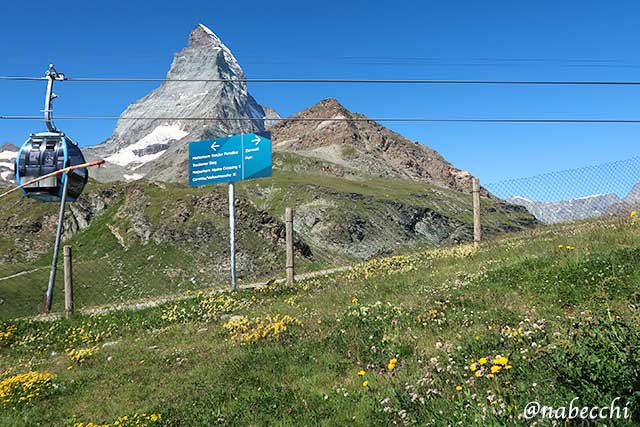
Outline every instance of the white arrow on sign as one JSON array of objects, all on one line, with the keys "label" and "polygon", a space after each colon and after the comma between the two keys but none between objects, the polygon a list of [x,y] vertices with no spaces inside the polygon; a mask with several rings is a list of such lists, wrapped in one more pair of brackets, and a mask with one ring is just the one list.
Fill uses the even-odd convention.
[{"label": "white arrow on sign", "polygon": [[217,144],[218,143],[214,141],[212,145],[211,144],[211,148],[214,152],[217,151],[217,148],[221,147]]},{"label": "white arrow on sign", "polygon": [[256,138],[251,141],[253,142],[257,145],[261,142],[261,138],[257,135],[256,134]]}]

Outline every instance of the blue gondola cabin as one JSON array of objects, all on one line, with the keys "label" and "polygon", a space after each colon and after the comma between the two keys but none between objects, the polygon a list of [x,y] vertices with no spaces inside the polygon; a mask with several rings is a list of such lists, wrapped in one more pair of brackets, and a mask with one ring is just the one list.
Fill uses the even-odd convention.
[{"label": "blue gondola cabin", "polygon": [[[44,132],[42,133],[32,134],[19,150],[15,165],[16,181],[20,185],[36,178],[47,175],[67,167],[80,165],[86,162],[79,147],[72,140],[62,133],[58,132]],[[64,183],[68,179],[67,201],[75,201],[81,194],[88,180],[88,173],[86,168],[79,168],[68,173],[44,179],[21,189],[26,196],[42,201],[61,201]]]}]

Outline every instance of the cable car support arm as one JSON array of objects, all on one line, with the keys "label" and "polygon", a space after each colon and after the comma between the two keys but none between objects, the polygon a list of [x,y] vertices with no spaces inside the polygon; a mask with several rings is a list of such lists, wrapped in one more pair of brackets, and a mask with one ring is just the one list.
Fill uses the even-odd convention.
[{"label": "cable car support arm", "polygon": [[48,69],[45,73],[45,77],[47,80],[47,90],[45,98],[44,119],[47,127],[50,132],[58,132],[56,127],[52,120],[52,102],[57,96],[53,93],[53,89],[54,81],[62,81],[66,79],[65,74],[57,72],[52,64],[50,64]]}]

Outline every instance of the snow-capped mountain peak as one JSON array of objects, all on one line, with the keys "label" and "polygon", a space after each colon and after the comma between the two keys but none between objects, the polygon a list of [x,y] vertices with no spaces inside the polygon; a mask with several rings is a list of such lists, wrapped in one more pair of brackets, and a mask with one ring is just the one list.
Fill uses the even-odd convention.
[{"label": "snow-capped mountain peak", "polygon": [[[157,178],[160,173],[165,180],[181,180],[185,172],[187,146],[189,142],[228,135],[266,130],[265,122],[272,125],[272,119],[280,118],[274,110],[266,110],[248,93],[244,72],[232,52],[211,29],[199,23],[189,35],[188,46],[176,54],[167,75],[168,80],[144,97],[130,105],[121,115],[113,135],[104,143],[86,149],[88,159],[103,158],[109,162],[98,179],[121,179],[127,176]],[[131,119],[135,117],[172,117],[178,119],[148,120]],[[212,120],[191,120],[194,118],[212,118]],[[253,120],[232,120],[237,117]],[[231,82],[217,80],[240,80]]]},{"label": "snow-capped mountain peak", "polygon": [[233,73],[236,77],[241,79],[245,77],[244,73],[237,60],[231,51],[212,30],[203,24],[199,24],[191,33],[189,39],[189,46],[196,48],[209,48],[220,49],[224,55],[225,61],[233,71]]}]

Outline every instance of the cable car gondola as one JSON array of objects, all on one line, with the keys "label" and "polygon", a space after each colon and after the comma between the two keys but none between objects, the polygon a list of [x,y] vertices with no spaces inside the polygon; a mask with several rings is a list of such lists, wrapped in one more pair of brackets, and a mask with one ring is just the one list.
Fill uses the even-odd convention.
[{"label": "cable car gondola", "polygon": [[48,84],[45,99],[44,120],[49,131],[40,133],[32,134],[19,150],[15,165],[15,178],[24,195],[42,201],[75,201],[81,194],[88,180],[88,172],[86,168],[78,168],[66,173],[55,173],[66,168],[85,164],[85,160],[80,148],[67,136],[56,128],[52,120],[52,101],[57,97],[53,92],[53,82],[66,80],[64,74],[58,73],[51,63],[45,75]]},{"label": "cable car gondola", "polygon": [[[80,165],[85,163],[85,159],[79,147],[71,139],[61,132],[41,132],[43,133],[32,134],[19,150],[15,166],[16,182],[20,185],[34,179],[68,167]],[[68,179],[66,201],[73,202],[80,196],[88,180],[88,173],[86,168],[79,168],[70,172],[50,177],[26,186],[22,188],[23,195],[42,201],[61,201],[65,183]]]},{"label": "cable car gondola", "polygon": [[67,201],[75,201],[81,194],[88,180],[88,172],[84,157],[79,147],[68,137],[56,128],[52,120],[52,100],[57,97],[53,92],[53,85],[55,81],[65,81],[65,75],[57,72],[51,64],[45,75],[47,82],[47,88],[45,101],[44,118],[48,131],[32,134],[19,150],[15,165],[15,174],[18,187],[22,189],[24,195],[42,201],[61,201],[48,285],[43,308],[44,314],[49,313],[52,303],[54,287],[57,269],[57,261],[64,221],[65,205]]}]

